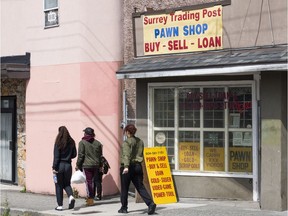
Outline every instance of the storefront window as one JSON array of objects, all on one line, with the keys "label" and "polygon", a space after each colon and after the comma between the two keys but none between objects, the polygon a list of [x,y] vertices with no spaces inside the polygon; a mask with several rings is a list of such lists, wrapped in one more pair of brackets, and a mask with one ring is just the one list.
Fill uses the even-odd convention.
[{"label": "storefront window", "polygon": [[[175,121],[175,106],[174,89],[168,88],[166,89],[155,89],[154,100],[154,125],[155,129],[154,132],[154,146],[165,146],[167,150],[168,158],[172,170],[175,168],[175,139],[174,127]],[[161,128],[165,128],[164,130]]]},{"label": "storefront window", "polygon": [[175,135],[174,131],[161,131],[156,130],[154,133],[154,140],[155,146],[160,147],[166,147],[168,158],[171,168],[172,169],[176,168],[175,167],[175,156],[174,158],[175,152],[174,144],[175,142]]},{"label": "storefront window", "polygon": [[200,171],[200,132],[198,131],[183,131],[179,132],[179,170],[189,170]]},{"label": "storefront window", "polygon": [[154,146],[166,146],[170,164],[172,169],[176,170],[195,172],[252,173],[252,90],[251,86],[239,86],[201,86],[195,87],[153,88],[153,126]]},{"label": "storefront window", "polygon": [[224,132],[206,132],[205,130],[204,135],[204,171],[225,171],[225,160],[224,156],[225,150],[225,145]]},{"label": "storefront window", "polygon": [[252,172],[252,95],[251,88],[247,87],[234,87],[228,89],[229,99],[229,172]]},{"label": "storefront window", "polygon": [[154,102],[154,123],[155,127],[174,127],[174,112],[175,114],[174,105],[175,101],[174,100],[174,89],[157,89],[156,91],[155,89]]},{"label": "storefront window", "polygon": [[184,89],[180,89],[179,92],[179,126],[182,127],[193,127],[199,128],[200,126],[200,111],[201,107],[200,98],[200,89],[198,88],[186,88]]},{"label": "storefront window", "polygon": [[224,101],[225,97],[225,92],[224,88],[204,88],[203,91],[203,101],[204,121],[204,127],[207,128],[224,128],[224,119],[225,105]]}]

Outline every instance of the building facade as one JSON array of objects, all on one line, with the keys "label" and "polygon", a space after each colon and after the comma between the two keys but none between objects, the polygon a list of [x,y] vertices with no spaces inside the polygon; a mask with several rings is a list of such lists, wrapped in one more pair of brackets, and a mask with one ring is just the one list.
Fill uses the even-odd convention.
[{"label": "building facade", "polygon": [[[172,0],[150,1],[137,0],[113,1],[101,1],[89,0],[84,2],[49,0],[36,2],[26,1],[1,1],[1,181],[21,185],[31,192],[54,194],[54,188],[51,170],[54,140],[59,126],[66,125],[77,144],[82,137],[84,128],[88,126],[95,128],[96,138],[104,144],[104,153],[112,168],[103,180],[103,195],[119,193],[118,153],[122,135],[119,125],[120,121],[136,123],[138,130],[137,134],[145,141],[146,147],[166,146],[178,198],[185,197],[253,200],[259,202],[261,208],[280,211],[287,209],[287,2],[283,0],[274,1],[264,0],[216,0],[194,0],[176,1]],[[73,185],[84,196],[86,191],[83,185]],[[125,100],[121,100],[123,90]]]},{"label": "building facade", "polygon": [[[83,129],[87,127],[93,127],[98,140],[103,144],[104,154],[112,167],[118,167],[118,150],[120,133],[119,129],[121,101],[120,97],[121,86],[114,74],[123,62],[122,46],[121,15],[122,2],[114,0],[102,2],[89,0],[84,2],[51,0],[35,1],[26,0],[24,1],[1,1],[1,181],[20,185],[33,192],[54,194],[55,190],[52,175],[53,145],[60,126],[65,125],[77,144],[83,136]],[[116,194],[119,190],[119,178],[117,169],[113,169],[103,178],[103,195]],[[86,193],[84,185],[73,185],[84,197]],[[73,160],[73,168],[75,168],[75,160]]]},{"label": "building facade", "polygon": [[258,0],[254,1],[242,0],[206,1],[189,0],[183,1],[124,1],[124,66],[117,71],[117,78],[124,81],[130,107],[130,118],[134,118],[139,131],[138,135],[144,139],[147,147],[164,146],[166,147],[178,197],[189,197],[252,200],[259,202],[262,209],[279,210],[287,210],[287,2],[283,0],[275,2]]}]

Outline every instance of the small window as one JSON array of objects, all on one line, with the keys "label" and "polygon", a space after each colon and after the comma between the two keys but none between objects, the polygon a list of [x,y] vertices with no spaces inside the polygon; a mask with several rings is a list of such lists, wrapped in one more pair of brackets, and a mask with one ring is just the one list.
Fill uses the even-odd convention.
[{"label": "small window", "polygon": [[58,6],[58,0],[44,0],[44,6],[45,24],[45,28],[60,26],[59,25]]}]

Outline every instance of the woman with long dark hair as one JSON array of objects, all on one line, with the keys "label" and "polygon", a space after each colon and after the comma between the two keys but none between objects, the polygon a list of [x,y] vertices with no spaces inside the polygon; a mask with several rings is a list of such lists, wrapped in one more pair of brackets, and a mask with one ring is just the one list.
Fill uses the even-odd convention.
[{"label": "woman with long dark hair", "polygon": [[72,167],[71,163],[73,158],[77,157],[77,152],[74,139],[70,135],[68,130],[65,126],[61,126],[58,130],[58,134],[55,141],[54,148],[54,156],[52,169],[55,179],[54,178],[55,185],[57,202],[58,206],[54,209],[59,211],[63,210],[63,189],[66,192],[69,199],[69,209],[73,209],[75,204],[75,200],[73,196],[73,192],[70,181],[72,174]]}]

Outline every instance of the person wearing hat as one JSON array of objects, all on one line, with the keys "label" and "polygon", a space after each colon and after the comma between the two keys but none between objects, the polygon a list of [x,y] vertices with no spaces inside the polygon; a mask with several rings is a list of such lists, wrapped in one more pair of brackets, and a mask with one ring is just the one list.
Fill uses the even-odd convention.
[{"label": "person wearing hat", "polygon": [[95,139],[95,135],[94,131],[95,130],[90,127],[88,127],[83,130],[84,134],[84,136],[80,142],[79,141],[78,152],[78,156],[76,164],[76,170],[80,170],[84,172],[86,176],[87,197],[86,201],[86,205],[89,206],[93,205],[94,203],[95,192],[94,187],[95,187],[94,182],[94,178],[98,178],[98,176],[96,176],[100,173],[98,171],[100,167],[102,152],[102,145],[99,141]]}]

